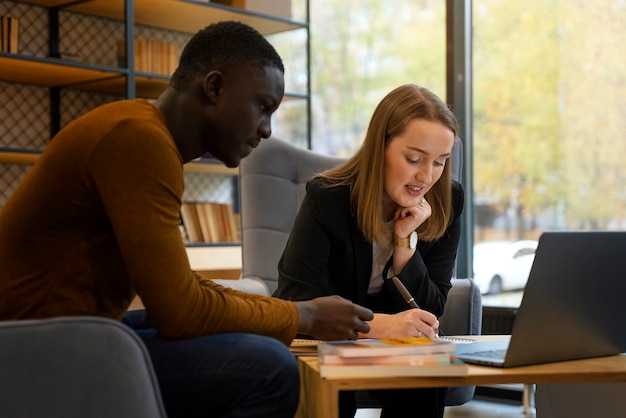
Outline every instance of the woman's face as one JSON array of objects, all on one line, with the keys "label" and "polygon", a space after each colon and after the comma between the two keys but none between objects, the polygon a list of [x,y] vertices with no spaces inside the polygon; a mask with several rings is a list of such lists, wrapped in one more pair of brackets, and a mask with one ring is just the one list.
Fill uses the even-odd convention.
[{"label": "woman's face", "polygon": [[401,207],[411,207],[417,205],[425,195],[440,178],[451,152],[454,141],[454,132],[440,122],[433,122],[422,119],[414,119],[408,123],[403,133],[391,139],[385,148],[385,166],[384,191],[391,200]]}]

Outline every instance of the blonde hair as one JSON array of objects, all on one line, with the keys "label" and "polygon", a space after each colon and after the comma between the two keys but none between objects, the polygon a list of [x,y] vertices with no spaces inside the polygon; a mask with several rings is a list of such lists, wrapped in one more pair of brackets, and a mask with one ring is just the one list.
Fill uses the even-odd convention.
[{"label": "blonde hair", "polygon": [[[319,174],[315,177],[327,179],[328,187],[346,185],[350,187],[351,206],[356,209],[357,222],[361,231],[368,240],[387,246],[391,246],[391,233],[388,227],[383,208],[384,176],[384,158],[386,145],[395,137],[402,134],[410,120],[421,119],[440,123],[452,130],[456,137],[458,124],[453,113],[442,100],[426,88],[410,84],[396,88],[383,98],[374,111],[363,143],[355,155],[343,164]],[[446,163],[441,178],[433,186],[427,194],[427,199],[432,208],[432,214],[417,230],[420,240],[431,241],[440,238],[445,232],[451,216],[451,164]]]}]

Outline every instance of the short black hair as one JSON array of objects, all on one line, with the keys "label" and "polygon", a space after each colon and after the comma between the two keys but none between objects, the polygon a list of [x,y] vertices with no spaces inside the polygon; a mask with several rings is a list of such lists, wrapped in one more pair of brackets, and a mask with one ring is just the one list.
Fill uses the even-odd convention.
[{"label": "short black hair", "polygon": [[224,21],[209,25],[195,34],[183,49],[178,66],[171,79],[170,84],[176,90],[185,90],[191,81],[198,77],[202,77],[212,70],[224,71],[234,68],[247,67],[251,69],[262,69],[268,66],[274,66],[284,73],[284,66],[281,58],[272,45],[257,30],[241,22],[229,21]]}]

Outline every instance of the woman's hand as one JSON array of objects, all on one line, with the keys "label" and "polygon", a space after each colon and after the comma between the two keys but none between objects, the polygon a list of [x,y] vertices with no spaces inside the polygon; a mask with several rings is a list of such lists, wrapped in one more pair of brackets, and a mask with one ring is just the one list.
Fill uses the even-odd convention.
[{"label": "woman's hand", "polygon": [[439,326],[439,322],[435,315],[427,311],[419,309],[410,309],[393,315],[376,313],[373,320],[370,323],[370,332],[366,334],[359,334],[363,338],[396,338],[425,337],[433,339],[437,338]]},{"label": "woman's hand", "polygon": [[397,237],[402,238],[408,237],[410,233],[418,228],[424,221],[430,217],[432,213],[432,209],[428,202],[423,198],[417,205],[410,207],[402,207],[397,209],[394,216],[394,233]]},{"label": "woman's hand", "polygon": [[[393,234],[398,238],[403,239],[407,237],[414,231],[427,219],[431,216],[432,208],[425,199],[421,199],[417,205],[410,207],[402,207],[397,209],[394,215],[394,221]],[[415,249],[399,246],[394,246],[393,261],[393,270],[397,275],[406,265],[415,252]]]}]

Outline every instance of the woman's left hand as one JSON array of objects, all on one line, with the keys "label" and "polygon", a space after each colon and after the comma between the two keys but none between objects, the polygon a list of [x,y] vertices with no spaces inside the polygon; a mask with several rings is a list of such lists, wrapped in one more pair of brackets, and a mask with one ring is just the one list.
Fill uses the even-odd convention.
[{"label": "woman's left hand", "polygon": [[402,238],[408,237],[410,233],[418,228],[424,221],[430,217],[432,213],[432,209],[429,203],[423,198],[417,205],[410,207],[402,207],[397,209],[394,216],[394,234],[399,237]]}]

